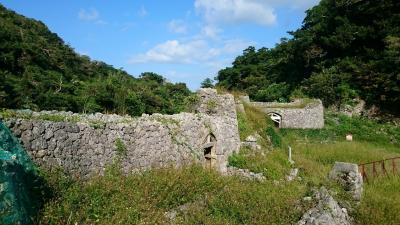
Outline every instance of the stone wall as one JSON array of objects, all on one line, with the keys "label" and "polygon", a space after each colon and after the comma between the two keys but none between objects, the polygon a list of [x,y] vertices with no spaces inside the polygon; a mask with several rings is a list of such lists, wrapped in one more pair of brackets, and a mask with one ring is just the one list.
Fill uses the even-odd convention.
[{"label": "stone wall", "polygon": [[256,107],[260,109],[267,114],[272,113],[276,113],[280,115],[282,119],[281,120],[280,128],[290,128],[313,129],[319,129],[324,127],[324,108],[321,101],[317,99],[310,100],[308,101],[300,99],[290,103],[263,102],[251,102],[247,96],[242,96],[241,99],[244,103]]},{"label": "stone wall", "polygon": [[[199,100],[195,113],[182,113],[174,115],[164,115],[158,114],[146,115],[136,118],[125,116],[98,114],[85,115],[63,112],[48,111],[44,112],[32,112],[18,111],[13,118],[3,119],[7,125],[21,141],[31,157],[38,165],[53,167],[60,167],[73,174],[84,177],[94,174],[102,174],[106,166],[119,159],[122,167],[125,172],[144,170],[156,167],[177,166],[195,162],[203,164],[224,173],[227,167],[227,159],[230,154],[239,150],[240,142],[238,131],[234,98],[230,95],[218,95],[214,89],[202,89],[198,92]],[[205,158],[205,148],[211,152]]]}]

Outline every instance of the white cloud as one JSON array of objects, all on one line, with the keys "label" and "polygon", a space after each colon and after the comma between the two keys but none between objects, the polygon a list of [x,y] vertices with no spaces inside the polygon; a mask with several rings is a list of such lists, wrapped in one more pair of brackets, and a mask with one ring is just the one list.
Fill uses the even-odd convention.
[{"label": "white cloud", "polygon": [[136,23],[132,22],[125,22],[127,23],[123,23],[120,30],[124,32],[127,31],[136,26]]},{"label": "white cloud", "polygon": [[142,5],[137,14],[141,17],[146,17],[144,16],[148,15],[148,13],[144,6]]},{"label": "white cloud", "polygon": [[239,23],[254,23],[265,26],[269,26],[275,24],[277,21],[277,16],[274,9],[284,7],[303,11],[317,4],[321,0],[195,0],[195,10],[202,15],[208,24],[230,23],[234,24]]},{"label": "white cloud", "polygon": [[207,43],[203,40],[195,40],[183,43],[177,40],[169,40],[165,42],[157,45],[143,54],[136,55],[129,60],[129,63],[135,64],[136,63],[145,63],[149,62],[166,63],[194,63],[204,61],[218,54],[215,48],[210,48]]},{"label": "white cloud", "polygon": [[228,40],[224,41],[224,44],[222,50],[225,54],[231,54],[235,55],[242,52],[243,50],[252,45],[254,46],[257,43],[245,41],[238,39],[230,39],[232,40]]},{"label": "white cloud", "polygon": [[220,32],[221,34],[222,30],[215,26],[211,25],[204,25],[206,26],[202,27],[201,32],[202,35],[208,38],[217,39]]},{"label": "white cloud", "polygon": [[80,9],[80,10],[78,14],[78,18],[83,21],[91,22],[98,25],[105,25],[109,23],[105,21],[100,18],[100,14],[95,8],[91,8],[89,9]]},{"label": "white cloud", "polygon": [[305,10],[310,8],[310,7],[314,6],[319,3],[320,0],[269,0],[270,4],[275,7],[286,6],[288,6],[293,9]]},{"label": "white cloud", "polygon": [[80,50],[76,50],[76,51],[78,54],[84,56],[82,55],[89,56],[89,52],[88,51]]},{"label": "white cloud", "polygon": [[218,48],[210,46],[208,42],[202,39],[197,39],[184,42],[176,40],[169,40],[163,43],[157,45],[144,53],[133,56],[129,61],[130,64],[149,63],[170,63],[183,64],[214,63],[220,59],[220,58],[237,54],[253,43],[237,40],[226,40],[218,44],[223,47]]},{"label": "white cloud", "polygon": [[168,24],[168,30],[171,32],[176,33],[183,34],[187,33],[187,26],[184,21],[180,20],[171,20]]},{"label": "white cloud", "polygon": [[95,23],[98,25],[106,25],[109,23],[103,20],[97,20]]},{"label": "white cloud", "polygon": [[227,23],[237,23],[246,22],[255,23],[267,26],[275,24],[276,20],[276,15],[273,8],[268,3],[268,1],[248,0],[195,0],[195,7],[198,12],[202,14],[207,22],[214,24],[222,22]]},{"label": "white cloud", "polygon": [[89,21],[97,21],[99,18],[99,13],[95,8],[91,8],[87,10],[85,9],[80,9],[79,14],[78,12],[78,17],[80,20]]}]

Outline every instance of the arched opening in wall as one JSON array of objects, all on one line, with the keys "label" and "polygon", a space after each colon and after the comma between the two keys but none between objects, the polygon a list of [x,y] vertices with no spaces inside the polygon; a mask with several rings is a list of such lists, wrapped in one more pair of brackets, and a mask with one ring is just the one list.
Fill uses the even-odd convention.
[{"label": "arched opening in wall", "polygon": [[272,113],[268,113],[268,115],[273,122],[275,126],[275,127],[279,128],[281,127],[282,117],[281,115],[275,112],[270,112]]},{"label": "arched opening in wall", "polygon": [[206,138],[203,145],[204,157],[204,168],[209,169],[215,168],[216,158],[216,145],[217,141],[215,135],[214,136],[211,132]]}]

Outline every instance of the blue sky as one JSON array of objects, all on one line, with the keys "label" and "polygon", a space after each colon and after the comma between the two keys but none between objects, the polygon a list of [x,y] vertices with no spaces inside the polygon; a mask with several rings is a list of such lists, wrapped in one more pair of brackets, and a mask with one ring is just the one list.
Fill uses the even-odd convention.
[{"label": "blue sky", "polygon": [[119,0],[115,1],[95,0],[80,1],[76,0],[0,0],[0,3],[22,15],[42,21],[80,54],[84,54],[95,60],[100,60],[112,65],[117,68],[122,68],[132,75],[137,76],[144,72],[157,72],[173,82],[185,82],[193,90],[198,88],[201,81],[208,77],[213,78],[220,69],[230,66],[235,57],[242,53],[247,46],[266,47],[271,48],[283,37],[288,37],[287,32],[299,28],[305,15],[305,10],[317,4],[319,0],[177,0]]}]

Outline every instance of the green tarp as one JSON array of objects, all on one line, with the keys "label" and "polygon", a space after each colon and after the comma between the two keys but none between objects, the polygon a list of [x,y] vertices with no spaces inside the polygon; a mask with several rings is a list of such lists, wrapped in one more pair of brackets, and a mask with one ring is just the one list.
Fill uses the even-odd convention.
[{"label": "green tarp", "polygon": [[38,171],[24,149],[19,143],[18,139],[14,136],[0,119],[0,224],[5,225],[17,224],[24,225],[33,223],[33,218],[40,206],[42,201],[42,183],[38,175]]}]

